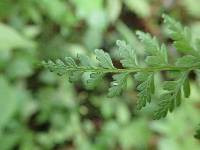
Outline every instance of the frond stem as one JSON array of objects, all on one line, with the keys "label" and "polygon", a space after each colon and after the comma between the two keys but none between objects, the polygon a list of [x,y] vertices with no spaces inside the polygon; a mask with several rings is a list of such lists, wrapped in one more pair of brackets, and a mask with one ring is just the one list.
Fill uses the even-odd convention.
[{"label": "frond stem", "polygon": [[143,67],[127,68],[120,69],[114,68],[107,68],[109,69],[105,68],[97,67],[92,68],[86,67],[78,67],[74,68],[64,67],[63,65],[63,68],[55,66],[54,67],[58,69],[65,69],[67,73],[68,71],[73,71],[88,72],[111,73],[127,73],[144,72],[151,72],[168,71],[187,71],[185,70],[189,71],[193,70],[200,69],[200,65],[196,65],[194,66],[167,66],[151,67]]}]

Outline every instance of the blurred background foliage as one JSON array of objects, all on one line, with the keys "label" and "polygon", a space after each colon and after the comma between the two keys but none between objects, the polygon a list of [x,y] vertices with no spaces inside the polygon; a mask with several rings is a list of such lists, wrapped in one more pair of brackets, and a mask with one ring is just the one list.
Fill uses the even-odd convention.
[{"label": "blurred background foliage", "polygon": [[[171,43],[165,33],[165,27],[162,26],[161,13],[167,13],[183,23],[191,27],[194,36],[200,36],[200,0],[0,0],[0,149],[3,150],[148,150],[200,150],[200,143],[192,137],[199,122],[200,104],[200,100],[199,85],[200,77],[191,74],[192,94],[190,98],[183,101],[183,105],[175,113],[171,114],[165,119],[157,121],[152,120],[151,113],[154,103],[151,107],[147,107],[141,111],[136,111],[135,105],[137,98],[137,93],[134,89],[137,83],[133,82],[131,77],[128,83],[128,90],[122,94],[122,96],[110,99],[105,94],[111,77],[107,75],[106,79],[94,90],[84,90],[84,80],[74,85],[70,84],[65,76],[61,77],[51,73],[43,68],[39,65],[42,60],[61,58],[68,56],[76,57],[77,52],[93,56],[93,50],[96,48],[102,48],[111,53],[114,60],[115,65],[120,67],[115,54],[115,40],[120,39],[125,40],[137,49],[138,54],[143,57],[143,48],[137,40],[134,33],[137,30],[143,30],[159,37],[161,41]],[[169,47],[169,51],[172,60],[181,55],[174,52],[174,47]]]}]

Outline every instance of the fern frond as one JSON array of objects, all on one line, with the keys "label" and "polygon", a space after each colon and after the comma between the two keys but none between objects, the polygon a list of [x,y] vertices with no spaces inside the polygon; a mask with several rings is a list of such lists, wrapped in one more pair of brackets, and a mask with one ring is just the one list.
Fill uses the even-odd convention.
[{"label": "fern frond", "polygon": [[[164,71],[169,72],[178,72],[180,76],[178,76],[171,81],[165,81],[162,87],[165,91],[159,95],[159,104],[154,116],[156,120],[157,119],[162,118],[166,116],[168,112],[171,112],[181,104],[181,97],[189,97],[190,93],[190,87],[188,78],[188,74],[190,71],[200,69],[200,55],[189,54],[177,59],[177,61],[173,64],[169,64],[168,60],[167,49],[164,44],[160,44],[157,38],[150,35],[150,34],[139,31],[135,34],[137,34],[141,42],[144,46],[146,54],[145,63],[140,63],[137,59],[136,54],[136,50],[129,45],[124,41],[117,40],[116,44],[118,48],[117,54],[118,53],[120,61],[123,67],[122,69],[116,68],[113,64],[110,55],[102,50],[96,49],[95,51],[96,59],[98,60],[98,64],[94,64],[88,56],[82,55],[78,55],[76,62],[72,57],[67,57],[63,60],[60,60],[43,62],[44,66],[55,72],[60,75],[69,74],[69,80],[72,82],[79,80],[84,77],[86,88],[91,89],[95,88],[101,81],[106,74],[109,73],[113,74],[113,82],[111,82],[111,86],[108,91],[108,96],[111,97],[119,95],[125,90],[127,84],[127,80],[128,76],[132,76],[134,74],[135,79],[139,82],[137,89],[139,91],[138,95],[139,99],[137,103],[137,108],[140,109],[145,106],[152,101],[152,97],[156,90],[155,88],[156,86],[154,82],[154,74],[158,72]],[[187,29],[173,19],[166,15],[163,15],[164,21],[170,31],[171,36],[174,41],[174,44],[177,50],[193,50],[193,47],[191,46],[190,35]]]}]

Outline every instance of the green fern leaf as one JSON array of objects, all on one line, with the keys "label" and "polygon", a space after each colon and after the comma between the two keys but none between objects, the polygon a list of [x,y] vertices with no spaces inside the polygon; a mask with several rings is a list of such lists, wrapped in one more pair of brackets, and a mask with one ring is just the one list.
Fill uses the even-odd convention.
[{"label": "green fern leaf", "polygon": [[96,49],[95,51],[96,57],[100,64],[100,66],[106,69],[114,69],[115,68],[112,63],[112,61],[108,53],[107,53],[100,49]]},{"label": "green fern leaf", "polygon": [[154,37],[153,38],[150,34],[139,31],[138,31],[135,33],[139,36],[138,37],[144,45],[145,49],[145,51],[146,51],[148,55],[146,59],[146,63],[151,66],[166,65],[168,63],[167,52],[166,46],[163,43],[160,47],[158,40]]},{"label": "green fern leaf", "polygon": [[171,37],[174,41],[174,43],[173,43],[177,50],[182,51],[192,51],[194,49],[192,45],[191,39],[191,34],[189,28],[185,27],[184,27],[178,22],[172,18],[166,15],[163,15],[164,23],[167,25],[168,31]]},{"label": "green fern leaf", "polygon": [[180,58],[176,61],[176,65],[178,66],[185,67],[196,65],[200,65],[200,58],[199,58],[195,56],[189,55],[185,55],[187,56],[184,56]]},{"label": "green fern leaf", "polygon": [[154,88],[155,90],[154,83],[154,73],[144,73],[140,72],[135,75],[135,78],[136,80],[142,82],[137,86],[137,90],[139,91],[138,97],[139,95],[139,99],[137,103],[137,108],[140,109],[145,106],[146,106],[147,101],[149,104],[151,101],[152,94],[154,93]]},{"label": "green fern leaf", "polygon": [[[103,73],[99,73],[98,71],[98,73],[90,72],[85,72],[83,75],[84,84],[87,89],[90,90],[94,89],[99,83],[103,77],[104,75]],[[85,55],[78,55],[78,58],[80,62],[80,64],[86,68],[91,69],[91,68],[95,68],[95,67],[93,63],[89,57]]]},{"label": "green fern leaf", "polygon": [[80,80],[83,73],[80,71],[72,71],[74,72],[69,72],[69,81],[71,82],[75,82]]},{"label": "green fern leaf", "polygon": [[120,73],[122,74],[117,74],[113,76],[114,81],[112,82],[111,83],[111,87],[109,89],[108,96],[111,97],[117,96],[120,95],[124,88],[125,90],[127,83],[127,78],[129,74],[130,73]]},{"label": "green fern leaf", "polygon": [[92,90],[90,89],[94,89],[97,85],[98,86],[104,76],[104,74],[99,72],[100,73],[89,73],[89,75],[87,79],[86,78],[85,86],[86,88]]},{"label": "green fern leaf", "polygon": [[[167,51],[165,46],[164,45],[160,46],[158,41],[155,37],[151,37],[150,34],[141,32],[142,31],[139,31],[136,33],[143,44],[144,44],[145,50],[146,51],[148,55],[145,61],[146,61],[147,65],[150,66],[162,66],[167,64],[168,63],[167,56]],[[137,81],[141,81],[141,85],[140,83],[137,88],[139,91],[139,95],[138,93],[139,99],[137,104],[137,108],[140,109],[145,106],[147,102],[150,103],[152,98],[152,96],[154,93],[154,72],[147,73],[141,72],[140,72],[136,74],[135,77]]]},{"label": "green fern leaf", "polygon": [[123,67],[127,68],[131,68],[136,67],[138,66],[136,57],[135,52],[135,50],[129,45],[127,45],[125,41],[121,41],[119,39],[116,43],[118,47],[119,53],[121,59],[120,62],[122,63]]},{"label": "green fern leaf", "polygon": [[[177,80],[173,81],[165,81],[163,85],[163,89],[167,91],[161,95],[160,98],[159,108],[155,111],[154,118],[154,119],[158,119],[162,118],[166,116],[168,112],[172,112],[176,107],[180,106],[181,102],[181,91],[183,86],[187,79],[188,72],[183,72],[185,73],[181,73],[181,74]],[[184,94],[187,96],[188,92],[187,94]]]},{"label": "green fern leaf", "polygon": [[94,66],[91,60],[88,56],[84,55],[79,55],[81,54],[77,55],[77,56],[79,60],[81,65],[85,67],[90,68],[94,67]]},{"label": "green fern leaf", "polygon": [[43,61],[43,65],[47,68],[52,72],[54,72],[58,74],[58,75],[62,75],[66,73],[67,72],[64,68],[68,67],[64,64],[64,62],[59,59],[58,59],[54,62],[50,60],[47,62]]},{"label": "green fern leaf", "polygon": [[64,60],[67,66],[67,67],[72,68],[77,67],[77,65],[73,58],[69,57],[65,57],[65,59]]},{"label": "green fern leaf", "polygon": [[83,72],[75,70],[72,70],[78,67],[75,61],[70,57],[65,57],[64,61],[66,65],[66,67],[65,65],[66,69],[73,69],[68,71],[69,79],[70,82],[75,82],[79,80],[80,80],[81,77]]}]

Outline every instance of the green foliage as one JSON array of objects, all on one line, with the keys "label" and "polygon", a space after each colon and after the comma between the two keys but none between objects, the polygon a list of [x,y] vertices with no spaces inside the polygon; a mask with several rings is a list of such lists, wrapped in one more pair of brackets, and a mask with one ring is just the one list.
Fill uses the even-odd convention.
[{"label": "green foliage", "polygon": [[176,107],[180,106],[181,102],[181,90],[183,85],[184,87],[184,93],[187,98],[189,95],[189,87],[187,82],[185,86],[185,83],[187,79],[188,72],[184,72],[179,75],[178,79],[174,81],[165,81],[163,87],[163,89],[167,91],[168,92],[163,93],[160,97],[160,101],[158,110],[156,110],[154,117],[155,119],[159,119],[166,116],[169,110],[171,113]]},{"label": "green foliage", "polygon": [[[199,114],[199,111],[193,107],[198,101],[198,97],[199,93],[195,93],[198,91],[198,87],[193,83],[191,83],[191,94],[189,99],[187,99],[187,103],[182,103],[182,104],[178,111],[176,111],[172,114],[168,115],[164,120],[154,120],[156,121],[151,124],[151,126],[154,131],[155,132],[159,134],[165,135],[165,138],[161,139],[159,146],[158,144],[158,149],[184,149],[186,150],[191,148],[197,150],[199,149],[199,140],[195,139],[196,138],[191,138],[195,132],[195,128],[196,126],[199,122],[198,118]],[[182,142],[176,142],[180,140],[181,139]],[[183,136],[189,138],[180,138],[183,137]],[[188,122],[190,123],[185,123]]]},{"label": "green foliage", "polygon": [[173,43],[177,50],[182,51],[192,51],[193,49],[193,47],[191,41],[192,37],[191,39],[191,33],[188,27],[183,27],[180,23],[176,21],[172,18],[166,15],[163,15],[163,18],[166,25],[168,29],[168,31],[171,37],[174,41]]},{"label": "green foliage", "polygon": [[[199,122],[199,89],[198,85],[200,80],[199,70],[195,69],[198,65],[200,43],[198,39],[199,35],[199,7],[197,0],[187,0],[179,1],[174,8],[173,1],[163,1],[161,10],[159,0],[113,0],[39,0],[0,0],[0,112],[0,150],[7,150],[60,150],[65,149],[76,150],[99,150],[106,149],[113,150],[120,149],[124,150],[135,149],[143,150],[150,149],[196,150],[200,149],[199,141],[192,137],[195,127]],[[160,41],[149,34],[141,33],[146,41],[153,41],[155,49],[158,53],[149,53],[145,43],[138,39],[135,30],[144,30],[160,37],[164,43],[168,39],[165,34],[161,34],[160,15],[162,11],[171,13],[177,19],[182,20],[190,25],[192,33],[192,46],[196,51],[175,52],[171,46],[163,47],[163,52],[169,50],[168,65],[158,59],[163,56]],[[161,120],[152,120],[152,113],[158,106],[159,95],[171,91],[163,90],[163,80],[172,81],[179,80],[180,72],[193,65],[192,72],[182,86],[181,105],[173,114],[168,114],[166,118]],[[115,68],[104,68],[95,57],[94,48],[106,48],[106,53],[111,53],[107,58],[103,52],[103,62],[110,64]],[[63,76],[59,77],[38,65],[44,59],[51,59],[49,68]],[[113,43],[118,39],[124,39],[127,43],[119,40],[116,47]],[[69,78],[74,84],[66,82],[66,73]],[[146,105],[141,111],[137,111],[135,103],[139,109]],[[157,59],[160,66],[155,65]],[[105,96],[107,89],[109,97]],[[147,99],[145,92],[151,98]],[[185,101],[183,97],[190,97]],[[174,71],[169,71],[169,66]],[[175,70],[181,66],[181,70]],[[65,60],[64,56],[68,56]]]},{"label": "green foliage", "polygon": [[187,55],[186,56],[182,56],[184,57],[178,59],[176,63],[177,66],[180,66],[187,67],[191,65],[199,65],[199,58],[197,56]]},{"label": "green foliage", "polygon": [[109,89],[108,96],[111,97],[116,96],[121,94],[122,90],[126,88],[127,84],[127,81],[128,73],[123,73],[114,75],[113,76],[114,81],[112,82],[111,83],[111,87]]},{"label": "green foliage", "polygon": [[98,60],[101,67],[107,69],[114,69],[115,68],[112,63],[112,61],[108,53],[107,53],[102,50],[96,49],[95,51],[97,61]]},{"label": "green foliage", "polygon": [[139,95],[138,93],[139,99],[137,105],[138,109],[140,109],[145,106],[146,106],[147,101],[149,103],[151,102],[151,98],[154,93],[154,88],[155,90],[154,83],[154,73],[146,73],[140,72],[135,75],[135,79],[140,82],[142,83],[137,86],[137,90],[139,91]]},{"label": "green foliage", "polygon": [[5,114],[1,116],[0,123],[0,129],[2,129],[10,120],[15,113],[15,112],[17,109],[17,107],[18,99],[15,99],[16,93],[12,89],[9,84],[10,83],[7,83],[6,79],[1,76],[0,77],[0,89],[1,87],[0,95],[4,95],[5,96],[1,97],[2,100],[0,102],[1,102],[0,106],[1,114]]},{"label": "green foliage", "polygon": [[[163,44],[160,45],[156,37],[151,37],[150,34],[138,31],[137,34],[139,39],[144,46],[145,51],[147,55],[146,57],[144,66],[139,64],[136,58],[135,50],[128,45],[123,41],[117,41],[116,43],[118,47],[118,52],[121,64],[125,68],[119,69],[115,68],[110,57],[108,53],[107,53],[102,50],[95,50],[96,58],[99,62],[99,66],[93,67],[91,63],[89,63],[89,58],[85,56],[88,59],[78,58],[81,62],[78,66],[72,58],[66,58],[71,61],[65,63],[61,61],[56,61],[54,64],[52,61],[45,63],[44,61],[44,66],[48,67],[51,70],[56,72],[60,74],[69,73],[77,73],[79,77],[82,73],[88,72],[92,73],[88,82],[91,83],[91,78],[94,84],[99,75],[97,74],[116,73],[113,76],[114,81],[111,83],[111,87],[109,89],[108,96],[111,97],[119,95],[126,88],[127,80],[128,75],[136,73],[134,78],[140,83],[137,87],[139,100],[137,105],[139,109],[147,105],[145,103],[150,103],[155,92],[154,77],[155,73],[163,71],[172,72],[176,71],[179,74],[171,81],[164,81],[163,88],[164,92],[160,94],[158,107],[154,114],[154,119],[159,119],[166,116],[168,112],[172,112],[176,107],[180,106],[181,102],[182,92],[182,88],[185,97],[189,97],[190,93],[190,87],[188,79],[188,73],[193,70],[199,69],[200,67],[199,61],[200,59],[198,56],[188,55],[182,57],[177,60],[174,66],[168,63],[167,47]],[[168,27],[170,33],[174,42],[175,47],[179,50],[185,50],[189,51],[194,49],[190,45],[188,30],[187,28],[183,28],[181,24],[173,19],[166,15],[163,14],[164,22]],[[77,75],[72,74],[70,78]]]},{"label": "green foliage", "polygon": [[126,44],[126,42],[118,40],[116,43],[118,47],[118,52],[121,59],[120,61],[123,67],[128,68],[132,68],[137,67],[137,61],[135,52],[131,46]]},{"label": "green foliage", "polygon": [[200,139],[200,128],[198,126],[198,130],[197,128],[195,135],[193,136],[198,139]]},{"label": "green foliage", "polygon": [[[29,48],[34,46],[34,42],[25,38],[12,28],[1,23],[0,24],[0,33],[1,31],[0,39],[1,43],[0,47],[0,51],[5,50],[10,50],[14,48],[26,48],[30,47]],[[11,37],[13,38],[10,38]]]},{"label": "green foliage", "polygon": [[144,33],[139,31],[136,33],[138,36],[138,37],[141,41],[145,48],[145,50],[148,55],[146,59],[146,63],[150,66],[156,66],[163,65],[167,65],[168,61],[167,54],[167,50],[165,45],[163,43],[162,46],[160,46],[157,39],[155,38],[157,37],[151,37],[150,34],[146,33]]},{"label": "green foliage", "polygon": [[148,17],[150,13],[150,5],[148,0],[132,1],[134,0],[126,0],[124,1],[126,6],[132,11],[136,13],[139,17]]}]

